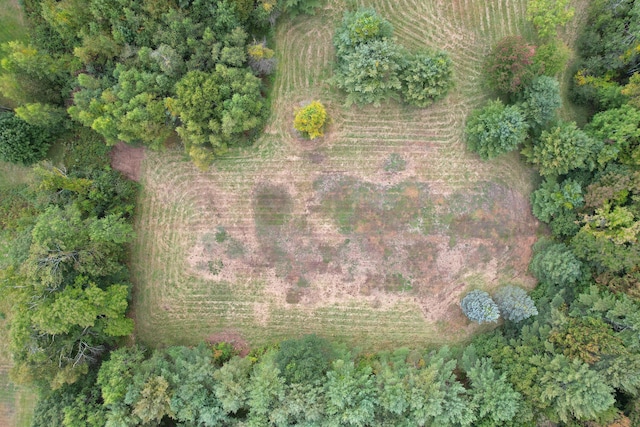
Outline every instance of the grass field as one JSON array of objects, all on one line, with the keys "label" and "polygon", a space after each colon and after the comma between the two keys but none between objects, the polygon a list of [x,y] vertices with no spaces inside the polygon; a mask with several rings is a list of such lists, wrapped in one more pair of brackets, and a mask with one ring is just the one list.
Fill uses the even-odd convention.
[{"label": "grass field", "polygon": [[[505,282],[533,285],[525,271],[538,225],[529,212],[528,196],[532,188],[532,174],[515,153],[491,162],[481,162],[462,145],[462,130],[467,113],[487,99],[481,84],[481,64],[491,45],[503,36],[532,31],[524,20],[526,1],[460,0],[379,0],[358,2],[372,7],[392,22],[399,42],[412,50],[424,46],[448,50],[455,65],[455,87],[445,100],[423,110],[392,103],[380,107],[343,108],[344,96],[327,85],[333,58],[332,35],[346,4],[333,0],[317,15],[279,24],[276,36],[279,69],[274,84],[272,112],[265,134],[251,149],[238,150],[215,164],[206,174],[198,171],[178,153],[148,153],[143,168],[143,187],[136,224],[137,235],[131,262],[135,286],[133,305],[138,340],[151,345],[189,344],[223,331],[233,331],[255,345],[306,333],[316,333],[368,348],[380,348],[397,345],[425,345],[463,340],[478,329],[467,322],[457,304],[461,295],[470,288],[491,289]],[[333,121],[325,137],[317,142],[300,141],[291,127],[295,109],[312,98],[324,102]]]}]

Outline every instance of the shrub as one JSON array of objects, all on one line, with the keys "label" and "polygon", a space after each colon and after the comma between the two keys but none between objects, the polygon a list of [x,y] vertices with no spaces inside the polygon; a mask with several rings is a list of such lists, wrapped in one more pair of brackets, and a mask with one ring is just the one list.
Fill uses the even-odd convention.
[{"label": "shrub", "polygon": [[461,307],[464,314],[471,320],[481,324],[491,322],[497,322],[500,315],[499,308],[489,295],[488,293],[480,290],[473,290],[466,295],[461,301]]},{"label": "shrub", "polygon": [[529,44],[520,36],[508,36],[499,41],[490,54],[486,66],[486,71],[489,85],[494,89],[502,93],[509,94],[517,93],[521,88],[525,86],[532,80],[535,75],[532,65],[535,52],[535,47]]},{"label": "shrub", "polygon": [[522,288],[511,286],[507,286],[502,288],[494,295],[494,299],[503,317],[508,320],[515,322],[519,322],[539,313],[533,301]]},{"label": "shrub", "polygon": [[0,159],[8,162],[27,165],[31,164],[43,159],[46,155],[49,145],[49,133],[43,128],[36,126],[32,126],[12,113],[0,113]]},{"label": "shrub", "polygon": [[490,159],[514,149],[526,139],[528,126],[518,106],[505,106],[500,100],[490,101],[485,107],[471,113],[465,128],[466,141],[469,148],[478,153],[482,159]]},{"label": "shrub", "polygon": [[327,118],[327,114],[323,105],[318,101],[314,101],[297,112],[295,116],[294,123],[294,128],[312,140],[317,137],[323,136],[323,132]]},{"label": "shrub", "polygon": [[400,78],[402,82],[402,93],[404,98],[407,103],[420,107],[425,107],[444,97],[453,85],[452,76],[452,63],[448,55],[444,52],[430,53],[432,52],[424,52],[417,54],[409,55],[405,58],[406,64],[400,74]]},{"label": "shrub", "polygon": [[548,76],[555,76],[564,70],[570,55],[570,49],[563,43],[556,41],[552,41],[537,48],[533,57],[533,61],[534,69],[540,74]]},{"label": "shrub", "polygon": [[266,47],[266,41],[255,42],[247,47],[248,56],[248,64],[257,76],[263,76],[272,74],[275,69],[276,63],[276,58],[274,58],[274,51]]}]

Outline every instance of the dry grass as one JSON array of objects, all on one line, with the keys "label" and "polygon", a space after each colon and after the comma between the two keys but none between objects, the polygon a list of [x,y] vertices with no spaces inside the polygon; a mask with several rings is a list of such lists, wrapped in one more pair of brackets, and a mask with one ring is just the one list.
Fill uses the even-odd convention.
[{"label": "dry grass", "polygon": [[[344,97],[327,85],[333,56],[332,35],[346,5],[333,0],[317,16],[281,23],[276,34],[279,69],[274,86],[272,114],[264,136],[250,149],[237,150],[204,173],[198,171],[178,153],[149,154],[143,163],[142,184],[132,262],[135,291],[133,306],[138,339],[151,345],[190,344],[221,331],[234,330],[254,345],[311,332],[370,348],[456,342],[479,330],[464,319],[457,304],[461,295],[472,287],[490,289],[506,281],[531,286],[526,269],[537,226],[527,201],[532,188],[532,172],[522,164],[516,153],[485,163],[464,148],[462,132],[465,116],[488,97],[481,85],[481,65],[492,44],[505,35],[532,32],[524,21],[526,0],[387,0],[359,1],[361,5],[372,6],[393,23],[399,42],[413,50],[422,46],[448,50],[454,63],[456,87],[446,99],[427,109],[410,108],[393,102],[380,107],[343,107]],[[326,104],[332,122],[324,138],[310,142],[297,139],[292,124],[295,107],[314,98]],[[384,169],[388,159],[399,156],[407,163],[394,173]]]}]

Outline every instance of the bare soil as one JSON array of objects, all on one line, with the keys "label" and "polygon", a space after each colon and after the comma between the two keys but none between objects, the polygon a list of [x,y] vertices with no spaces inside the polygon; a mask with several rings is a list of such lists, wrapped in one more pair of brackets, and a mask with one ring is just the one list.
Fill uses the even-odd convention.
[{"label": "bare soil", "polygon": [[111,158],[111,165],[114,169],[119,171],[128,178],[135,181],[139,181],[142,162],[145,157],[145,147],[135,147],[119,141],[112,149],[110,154]]}]

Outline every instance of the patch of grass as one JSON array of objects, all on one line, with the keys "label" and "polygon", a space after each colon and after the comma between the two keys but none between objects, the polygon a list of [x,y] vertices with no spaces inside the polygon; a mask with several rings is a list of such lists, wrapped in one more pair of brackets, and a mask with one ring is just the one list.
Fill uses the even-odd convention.
[{"label": "patch of grass", "polygon": [[[234,148],[203,174],[174,154],[148,154],[142,180],[145,189],[138,204],[137,235],[131,263],[135,283],[133,304],[138,340],[152,345],[191,344],[223,329],[235,329],[255,346],[306,333],[313,333],[369,349],[457,342],[472,334],[451,295],[465,291],[456,287],[465,277],[479,273],[488,261],[497,261],[499,272],[514,252],[489,233],[477,231],[504,218],[504,211],[494,210],[494,201],[515,202],[481,187],[485,183],[505,183],[526,202],[531,188],[531,172],[515,152],[490,162],[482,162],[464,147],[462,131],[468,112],[484,103],[491,95],[482,86],[482,63],[492,44],[506,35],[532,32],[524,20],[527,0],[502,1],[474,0],[445,2],[393,0],[363,0],[357,4],[374,7],[394,25],[398,42],[411,49],[426,47],[448,50],[453,60],[456,86],[445,99],[423,110],[391,102],[380,107],[360,106],[344,107],[344,94],[326,83],[332,74],[334,28],[342,18],[345,0],[327,0],[326,7],[315,16],[282,21],[275,31],[278,66],[271,93],[271,113],[263,135],[253,147]],[[333,122],[318,148],[323,158],[309,162],[310,148],[297,139],[293,131],[294,106],[307,99],[318,99],[325,104]],[[226,269],[214,279],[195,270],[189,260],[206,234]],[[509,248],[518,247],[517,237],[529,236],[528,222],[504,224],[521,227],[510,238]],[[215,225],[223,227],[229,237],[217,243]],[[398,183],[402,159],[407,181]],[[526,213],[527,206],[520,206],[513,212]],[[307,287],[300,286],[301,277],[309,283]],[[484,253],[473,246],[486,245]],[[477,212],[487,207],[486,215]]]},{"label": "patch of grass", "polygon": [[392,153],[385,161],[384,166],[384,170],[387,172],[395,173],[403,171],[406,169],[406,161],[400,154],[396,153]]}]

